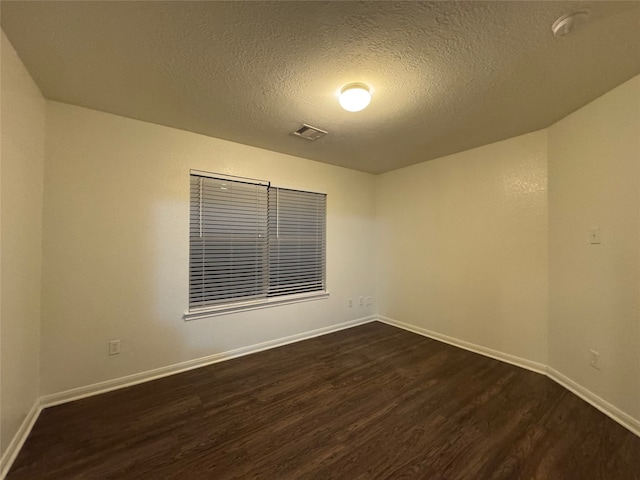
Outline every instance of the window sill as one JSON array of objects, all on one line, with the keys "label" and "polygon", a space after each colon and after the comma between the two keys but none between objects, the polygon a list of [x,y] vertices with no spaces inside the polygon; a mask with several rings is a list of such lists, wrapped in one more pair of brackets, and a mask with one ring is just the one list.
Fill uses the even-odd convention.
[{"label": "window sill", "polygon": [[241,302],[230,304],[226,304],[214,307],[210,307],[189,311],[184,314],[183,319],[187,321],[239,312],[261,309],[276,306],[303,302],[327,298],[329,297],[329,292],[323,291],[304,294],[300,294],[277,297],[266,299],[247,302]]}]

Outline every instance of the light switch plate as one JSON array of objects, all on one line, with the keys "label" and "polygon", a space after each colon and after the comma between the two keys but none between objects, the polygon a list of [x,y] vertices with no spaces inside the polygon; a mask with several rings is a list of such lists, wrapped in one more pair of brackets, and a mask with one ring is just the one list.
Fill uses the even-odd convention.
[{"label": "light switch plate", "polygon": [[600,227],[591,227],[590,229],[589,236],[589,240],[590,244],[600,244],[601,242]]}]

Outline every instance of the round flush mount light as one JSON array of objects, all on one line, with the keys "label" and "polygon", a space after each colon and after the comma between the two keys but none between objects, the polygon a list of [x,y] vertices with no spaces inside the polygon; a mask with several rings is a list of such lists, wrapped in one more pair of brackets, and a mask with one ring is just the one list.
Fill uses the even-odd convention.
[{"label": "round flush mount light", "polygon": [[563,15],[554,22],[552,26],[552,31],[555,37],[561,37],[569,35],[573,30],[579,21],[579,20],[583,19],[588,16],[589,12],[587,11],[579,11]]},{"label": "round flush mount light", "polygon": [[352,83],[344,86],[341,90],[339,100],[340,105],[346,110],[352,112],[357,112],[362,110],[368,106],[371,100],[371,94],[368,86],[361,83]]}]

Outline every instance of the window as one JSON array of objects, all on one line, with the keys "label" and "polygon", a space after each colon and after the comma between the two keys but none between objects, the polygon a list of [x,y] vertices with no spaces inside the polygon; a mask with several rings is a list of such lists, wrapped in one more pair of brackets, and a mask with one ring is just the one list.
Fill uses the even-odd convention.
[{"label": "window", "polygon": [[294,294],[325,290],[325,235],[326,195],[273,187],[269,190],[269,202],[268,206],[269,216],[269,284],[268,295],[273,296]]},{"label": "window", "polygon": [[265,298],[267,291],[268,266],[267,259],[268,249],[267,214],[268,186],[264,184],[233,181],[196,175],[191,175],[190,213],[189,298],[189,309],[198,308],[225,302]]},{"label": "window", "polygon": [[269,304],[295,301],[320,293],[326,296],[325,240],[326,236],[326,195],[322,194],[274,187],[265,182],[218,176],[192,171],[190,178],[189,313],[184,318],[201,313],[236,310]]}]

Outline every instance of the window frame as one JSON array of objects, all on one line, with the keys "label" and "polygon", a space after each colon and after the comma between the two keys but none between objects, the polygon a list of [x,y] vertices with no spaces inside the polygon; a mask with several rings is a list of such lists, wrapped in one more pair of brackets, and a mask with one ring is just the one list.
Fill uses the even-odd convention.
[{"label": "window frame", "polygon": [[[199,307],[191,307],[190,303],[191,257],[191,233],[189,233],[188,280],[189,297],[187,310],[183,316],[183,320],[192,320],[239,312],[310,301],[328,298],[330,294],[327,287],[327,267],[326,263],[327,257],[326,253],[327,245],[327,193],[302,187],[285,185],[276,185],[267,181],[202,171],[193,169],[189,171],[190,183],[192,175],[230,181],[266,185],[267,188],[291,190],[307,193],[321,194],[325,196],[324,224],[323,281],[323,289],[309,292],[270,296],[245,301],[241,300],[225,302]],[[269,251],[267,251],[266,261],[269,265]],[[189,205],[190,210],[192,206],[190,198]],[[266,212],[269,217],[269,205]],[[266,288],[269,289],[269,283]]]}]

